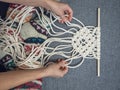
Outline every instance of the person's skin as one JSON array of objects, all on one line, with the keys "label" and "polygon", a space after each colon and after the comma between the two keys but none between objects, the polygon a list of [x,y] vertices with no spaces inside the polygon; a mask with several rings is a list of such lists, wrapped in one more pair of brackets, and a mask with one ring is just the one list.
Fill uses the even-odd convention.
[{"label": "person's skin", "polygon": [[[60,16],[62,20],[61,19],[61,23],[68,21],[67,20],[71,21],[72,20],[73,12],[69,5],[61,2],[59,2],[55,0],[0,0],[1,1],[5,2],[14,3],[26,5],[31,6],[40,6],[47,9],[48,10],[50,10],[55,13],[59,16]],[[69,17],[65,17],[65,14],[69,15],[67,16]]]},{"label": "person's skin", "polygon": [[[0,74],[0,90],[7,90],[9,89],[25,83],[31,81],[35,79],[37,79],[45,77],[63,77],[68,71],[68,67],[66,66],[66,62],[64,61],[59,61],[61,62],[51,64],[44,68],[31,70],[18,70],[14,71],[2,72]],[[55,13],[59,16],[61,17],[61,23],[68,21],[66,20],[71,21],[72,19],[73,12],[72,10],[69,5],[68,5],[64,3],[58,2],[54,0],[0,0],[1,1],[10,3],[14,3],[26,5],[31,6],[40,6],[47,9],[48,10],[50,10]],[[67,14],[67,17],[64,16]]]},{"label": "person's skin", "polygon": [[25,83],[36,79],[47,77],[57,77],[55,78],[63,77],[68,71],[68,67],[66,66],[66,62],[63,60],[56,63],[53,63],[49,65],[46,67],[38,69],[30,70],[21,70],[11,71],[0,73],[0,90],[7,90],[9,89]]}]

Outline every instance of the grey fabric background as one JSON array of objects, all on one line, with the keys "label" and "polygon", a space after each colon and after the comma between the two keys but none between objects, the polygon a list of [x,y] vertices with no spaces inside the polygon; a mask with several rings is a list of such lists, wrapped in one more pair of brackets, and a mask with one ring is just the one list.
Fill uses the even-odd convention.
[{"label": "grey fabric background", "polygon": [[86,25],[91,25],[95,26],[96,24],[97,7],[100,7],[101,9],[101,76],[98,78],[96,75],[96,61],[94,60],[85,60],[85,62],[78,68],[74,69],[70,69],[68,73],[66,74],[64,78],[57,79],[53,78],[44,78],[43,81],[43,90],[120,90],[120,0],[61,0],[64,2],[68,3],[72,8],[74,12],[74,17],[78,18],[80,20]]}]

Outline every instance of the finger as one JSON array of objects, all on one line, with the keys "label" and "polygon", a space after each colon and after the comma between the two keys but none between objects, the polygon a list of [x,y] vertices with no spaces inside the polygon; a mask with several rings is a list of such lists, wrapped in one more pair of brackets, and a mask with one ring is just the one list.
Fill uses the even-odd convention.
[{"label": "finger", "polygon": [[60,59],[58,59],[57,62],[58,63],[62,60]]},{"label": "finger", "polygon": [[59,62],[64,61],[63,59],[58,59]]},{"label": "finger", "polygon": [[60,23],[64,23],[64,21],[63,20],[59,20]]},{"label": "finger", "polygon": [[62,71],[65,75],[68,71],[68,67],[63,67]]},{"label": "finger", "polygon": [[64,71],[69,68],[65,66],[61,66],[60,69],[60,70]]},{"label": "finger", "polygon": [[61,19],[61,20],[58,21],[61,23],[63,23],[69,21],[69,18],[72,16],[68,14],[70,13],[66,10],[65,10],[59,15]]},{"label": "finger", "polygon": [[72,19],[72,14],[74,13],[68,12],[67,17],[66,17],[68,21],[71,21]]},{"label": "finger", "polygon": [[65,60],[61,60],[58,64],[61,66],[64,66],[62,67],[66,66],[66,61]]},{"label": "finger", "polygon": [[60,23],[64,23],[66,20],[67,22],[67,20],[64,13],[62,13],[58,16],[60,16],[60,20],[59,21]]},{"label": "finger", "polygon": [[68,20],[64,14],[61,18],[62,19],[61,22],[62,23],[69,21]]},{"label": "finger", "polygon": [[67,13],[66,13],[62,16],[62,20],[59,22],[63,23],[69,21],[73,20],[72,19],[72,13],[71,13],[67,11]]},{"label": "finger", "polygon": [[73,16],[73,12],[71,8],[69,11],[69,20],[71,21]]},{"label": "finger", "polygon": [[66,67],[68,66],[64,67],[64,69],[67,73],[68,71],[68,67]]},{"label": "finger", "polygon": [[67,70],[68,68],[69,67],[65,66],[61,68],[64,70]]}]

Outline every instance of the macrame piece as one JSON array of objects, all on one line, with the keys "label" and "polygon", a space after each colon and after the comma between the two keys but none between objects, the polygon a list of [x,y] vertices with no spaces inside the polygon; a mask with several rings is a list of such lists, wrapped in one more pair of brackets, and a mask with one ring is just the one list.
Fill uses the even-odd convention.
[{"label": "macrame piece", "polygon": [[[53,13],[48,11],[48,14],[46,15],[43,9],[39,7],[39,10],[38,9],[31,7],[25,7],[15,16],[14,20],[9,20],[9,16],[8,19],[5,21],[3,21],[0,23],[2,28],[1,27],[0,34],[0,39],[1,43],[0,44],[0,48],[5,52],[13,57],[15,64],[21,68],[26,69],[30,69],[39,68],[45,66],[45,64],[49,62],[49,61],[53,56],[58,55],[64,58],[68,62],[67,66],[70,68],[76,68],[80,66],[84,61],[86,58],[91,59],[96,59],[98,64],[97,67],[98,67],[97,71],[98,71],[97,75],[100,76],[100,9],[98,9],[98,25],[97,27],[91,26],[86,26],[80,21],[74,17],[73,18],[73,19],[76,23],[67,22],[65,23],[67,28],[63,28],[56,24],[59,19],[60,21],[60,18]],[[46,29],[50,37],[41,44],[32,44],[23,42],[22,39],[20,32],[24,22],[25,17],[31,12],[35,12],[38,18],[36,21],[39,25]],[[78,60],[81,58],[83,59],[76,65],[72,65],[73,60]],[[18,20],[20,20],[20,21],[16,29],[13,28],[14,22]],[[27,53],[25,49],[27,45],[28,46],[29,44],[30,51],[28,52]],[[11,14],[17,10],[17,8],[23,7],[22,6],[22,5],[18,7],[11,13]],[[62,37],[65,35],[67,35],[66,37]],[[54,45],[54,43],[57,43],[57,45]],[[64,16],[67,17],[67,15]],[[40,11],[40,13],[38,12],[39,11]],[[48,17],[49,15],[49,19]]]}]

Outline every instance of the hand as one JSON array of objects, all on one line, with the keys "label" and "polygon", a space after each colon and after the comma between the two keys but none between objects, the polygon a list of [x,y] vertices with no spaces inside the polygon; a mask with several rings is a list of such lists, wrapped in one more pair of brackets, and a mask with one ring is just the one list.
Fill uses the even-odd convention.
[{"label": "hand", "polygon": [[[67,21],[71,21],[72,20],[73,12],[69,5],[64,3],[59,2],[54,0],[47,0],[47,5],[46,9],[50,10],[59,16],[61,16],[59,17],[63,20],[59,21],[62,23]],[[68,16],[65,16],[66,15]]]},{"label": "hand", "polygon": [[51,77],[57,77],[55,78],[63,77],[68,71],[68,67],[66,65],[66,61],[62,60],[61,62],[60,60],[56,63],[49,64],[45,69],[45,73],[47,78],[48,76]]}]

